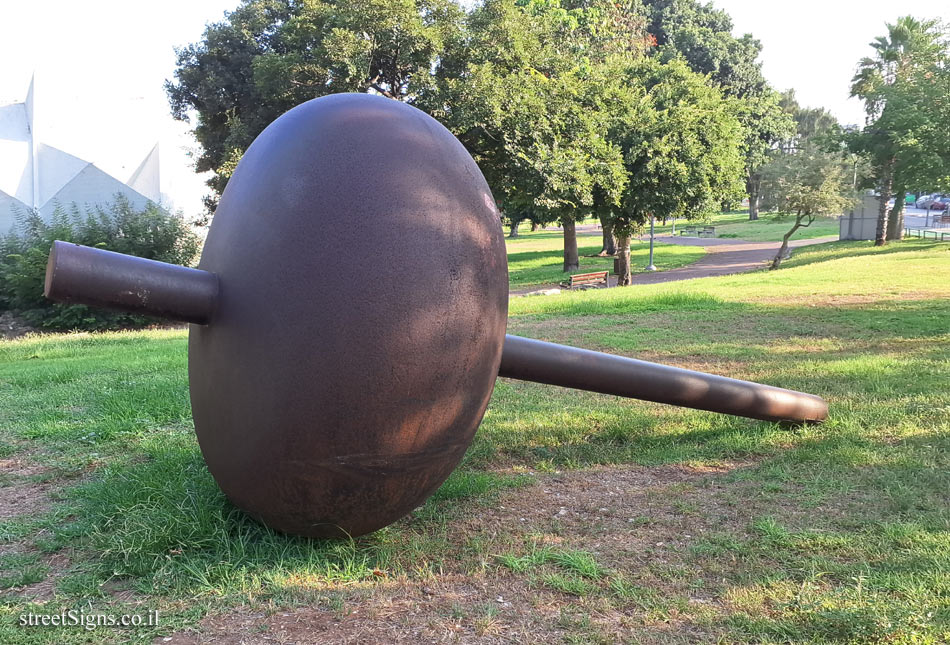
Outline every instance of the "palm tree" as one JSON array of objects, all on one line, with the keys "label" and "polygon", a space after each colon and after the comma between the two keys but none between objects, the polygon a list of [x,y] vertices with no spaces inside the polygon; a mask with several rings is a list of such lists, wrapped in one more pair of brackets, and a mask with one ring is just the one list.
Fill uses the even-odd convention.
[{"label": "palm tree", "polygon": [[932,63],[941,51],[939,24],[937,20],[918,20],[911,16],[899,17],[895,24],[887,23],[888,35],[877,37],[870,45],[875,51],[875,56],[861,59],[856,73],[852,80],[851,96],[865,100],[869,123],[879,116],[887,103],[882,92],[904,78],[911,70]]},{"label": "palm tree", "polygon": [[[865,102],[866,116],[867,152],[871,154],[872,162],[875,167],[880,193],[880,205],[875,245],[883,245],[887,239],[898,239],[902,234],[904,179],[895,176],[899,161],[897,134],[877,126],[887,109],[888,97],[918,70],[934,63],[946,46],[941,41],[943,35],[936,20],[919,20],[907,15],[898,19],[896,23],[887,25],[888,35],[876,38],[870,45],[875,50],[874,57],[866,57],[859,61],[857,71],[852,80],[851,96],[860,98]],[[896,194],[893,216],[889,222],[887,203]]]}]

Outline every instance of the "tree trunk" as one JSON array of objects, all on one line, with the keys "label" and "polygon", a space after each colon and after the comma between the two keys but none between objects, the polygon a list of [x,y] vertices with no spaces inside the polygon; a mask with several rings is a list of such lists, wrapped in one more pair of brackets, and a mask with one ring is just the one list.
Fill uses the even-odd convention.
[{"label": "tree trunk", "polygon": [[890,198],[893,185],[893,170],[896,159],[892,158],[887,161],[882,169],[880,186],[879,205],[879,214],[878,218],[875,242],[875,246],[881,246],[885,245],[887,238],[886,236],[888,228],[888,212],[887,203]]},{"label": "tree trunk", "polygon": [[579,270],[579,260],[576,233],[576,226],[574,220],[569,218],[564,218],[562,222],[564,242],[563,267],[563,272],[569,272]]},{"label": "tree trunk", "polygon": [[906,194],[906,190],[897,190],[895,194],[895,203],[889,215],[886,237],[887,241],[898,240],[903,239],[904,225],[904,211]]},{"label": "tree trunk", "polygon": [[537,232],[540,228],[538,223],[536,221],[532,221],[530,231],[533,232]]},{"label": "tree trunk", "polygon": [[761,177],[757,174],[753,173],[748,176],[746,183],[746,187],[749,200],[749,221],[757,220],[759,215],[759,201],[760,197]]},{"label": "tree trunk", "polygon": [[778,268],[783,260],[786,258],[789,252],[789,238],[801,227],[801,223],[804,216],[800,211],[796,215],[796,221],[792,228],[784,235],[780,249],[770,265],[769,269],[774,270]]},{"label": "tree trunk", "polygon": [[519,238],[519,233],[518,229],[519,227],[520,221],[512,221],[510,224],[510,229],[509,238]]},{"label": "tree trunk", "polygon": [[621,234],[617,236],[617,255],[619,267],[619,274],[617,280],[617,286],[629,286],[631,282],[630,255],[630,240],[629,235]]},{"label": "tree trunk", "polygon": [[602,239],[603,237],[602,248],[598,256],[613,256],[617,253],[616,240],[613,234],[613,224],[611,219],[607,216],[598,216],[602,227]]}]

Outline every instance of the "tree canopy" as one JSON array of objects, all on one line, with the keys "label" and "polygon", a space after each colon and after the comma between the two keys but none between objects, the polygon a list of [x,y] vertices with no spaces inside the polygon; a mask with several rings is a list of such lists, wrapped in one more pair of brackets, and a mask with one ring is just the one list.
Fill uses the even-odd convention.
[{"label": "tree canopy", "polygon": [[742,98],[761,94],[768,89],[758,58],[761,52],[761,43],[748,33],[737,39],[732,34],[733,22],[726,12],[694,0],[644,0],[649,32],[654,38],[657,46],[656,53],[662,61],[681,56],[693,71],[708,76],[729,96]]},{"label": "tree canopy", "polygon": [[372,91],[401,100],[410,100],[430,82],[431,72],[446,44],[459,37],[461,9],[453,0],[246,0],[220,22],[208,26],[201,41],[179,49],[175,80],[165,82],[173,116],[184,121],[196,114],[195,137],[202,146],[195,170],[215,173],[209,184],[214,193],[206,202],[211,211],[243,153],[257,135],[278,116],[303,101],[331,93]]},{"label": "tree canopy", "polygon": [[696,217],[715,211],[724,199],[741,191],[740,125],[730,104],[715,87],[710,87],[703,77],[690,71],[683,62],[674,60],[667,64],[645,58],[630,65],[625,78],[626,95],[614,118],[611,138],[618,143],[622,151],[627,180],[620,206],[611,210],[611,220],[621,256],[620,285],[629,283],[629,237],[651,217]]}]

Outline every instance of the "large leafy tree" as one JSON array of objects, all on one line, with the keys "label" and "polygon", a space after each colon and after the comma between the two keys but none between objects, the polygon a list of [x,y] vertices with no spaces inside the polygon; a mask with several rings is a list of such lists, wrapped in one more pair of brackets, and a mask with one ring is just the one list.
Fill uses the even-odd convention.
[{"label": "large leafy tree", "polygon": [[[704,4],[696,0],[644,0],[649,31],[656,41],[655,55],[663,61],[681,57],[696,73],[707,75],[726,97],[737,99],[733,103],[741,128],[745,193],[749,200],[749,219],[754,220],[758,218],[763,166],[768,163],[777,144],[794,132],[794,126],[779,104],[777,95],[768,85],[762,73],[759,58],[762,46],[750,33],[737,38],[732,34],[733,26],[730,16],[710,3]],[[727,198],[724,205],[733,200]]]},{"label": "large leafy tree", "polygon": [[574,221],[591,210],[596,195],[605,195],[610,202],[618,203],[625,180],[620,150],[606,138],[609,115],[605,108],[621,90],[618,79],[610,75],[602,62],[611,56],[628,56],[638,43],[613,36],[616,12],[605,5],[589,4],[568,9],[555,0],[487,0],[468,16],[465,42],[447,51],[437,76],[437,87],[418,104],[448,125],[479,162],[503,211],[511,221],[529,212],[538,221],[560,221],[564,231],[564,271],[572,271],[579,267]]},{"label": "large leafy tree", "polygon": [[761,94],[768,89],[758,58],[761,52],[761,44],[748,33],[736,39],[732,34],[733,26],[731,18],[725,11],[717,9],[710,3],[704,4],[695,0],[644,0],[649,32],[656,41],[655,54],[663,61],[676,57],[682,57],[693,71],[707,75],[729,96],[744,98]]},{"label": "large leafy tree", "polygon": [[458,39],[462,9],[451,0],[245,0],[220,22],[208,26],[201,41],[179,49],[175,80],[165,83],[174,117],[194,121],[194,133],[201,147],[195,170],[215,173],[208,183],[214,193],[205,201],[211,212],[246,147],[274,118],[303,101],[336,92],[371,92],[410,102],[431,81],[432,71],[448,42]]},{"label": "large leafy tree", "polygon": [[677,217],[695,218],[714,211],[727,196],[736,192],[741,172],[740,125],[729,102],[701,76],[690,71],[684,63],[676,60],[663,64],[648,58],[628,66],[624,85],[627,90],[623,101],[615,111],[611,138],[621,147],[627,179],[620,206],[612,210],[613,229],[617,237],[620,268],[619,285],[630,284],[629,244],[630,236],[652,217],[664,218]]},{"label": "large leafy tree", "polygon": [[[879,37],[871,44],[875,54],[860,61],[852,83],[851,94],[864,100],[866,111],[866,126],[860,131],[852,133],[846,140],[853,151],[866,155],[872,167],[874,182],[881,196],[875,245],[883,245],[888,239],[897,239],[903,234],[902,217],[904,196],[909,186],[924,183],[939,183],[945,167],[944,147],[933,143],[940,140],[941,122],[940,114],[928,102],[939,99],[942,89],[937,81],[945,69],[948,50],[947,36],[934,20],[920,20],[906,16],[887,26],[887,35]],[[889,212],[886,204],[893,196],[895,200],[894,210]]]}]

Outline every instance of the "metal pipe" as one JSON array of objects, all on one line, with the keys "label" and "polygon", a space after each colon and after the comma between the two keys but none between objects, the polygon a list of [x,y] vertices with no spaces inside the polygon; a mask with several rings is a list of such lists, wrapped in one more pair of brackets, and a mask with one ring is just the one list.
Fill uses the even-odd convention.
[{"label": "metal pipe", "polygon": [[218,277],[214,273],[55,240],[50,252],[45,279],[44,296],[61,302],[82,304],[154,316],[177,321],[208,325],[214,312],[219,286]]},{"label": "metal pipe", "polygon": [[650,238],[649,259],[649,263],[645,270],[650,271],[656,271],[657,269],[654,263],[654,232],[655,216],[651,214],[650,227]]},{"label": "metal pipe", "polygon": [[814,395],[618,356],[510,335],[506,335],[499,376],[669,404],[769,421],[783,421],[817,423],[827,419],[828,407],[824,400]]}]

